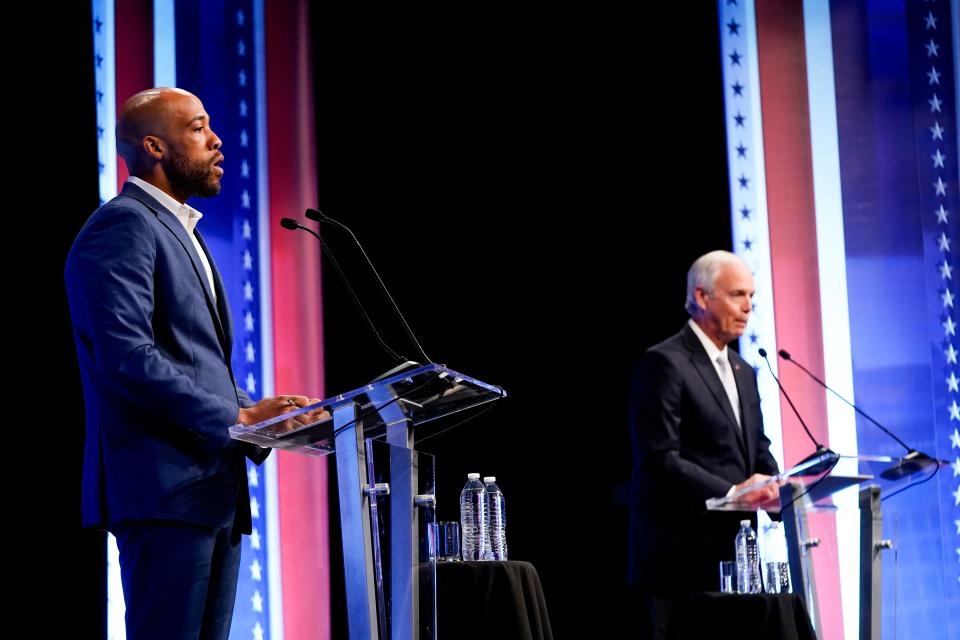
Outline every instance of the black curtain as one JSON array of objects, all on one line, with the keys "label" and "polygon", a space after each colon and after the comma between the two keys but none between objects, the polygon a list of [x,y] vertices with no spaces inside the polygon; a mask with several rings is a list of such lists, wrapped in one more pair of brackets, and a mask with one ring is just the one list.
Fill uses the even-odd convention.
[{"label": "black curtain", "polygon": [[[621,488],[631,470],[630,445],[625,419],[626,384],[632,362],[645,348],[677,331],[686,318],[683,308],[686,269],[695,257],[715,248],[731,248],[717,16],[709,3],[677,10],[643,8],[640,16],[628,15],[626,8],[587,12],[512,7],[509,13],[460,8],[438,15],[405,7],[387,15],[352,7],[319,5],[313,15],[320,209],[354,228],[431,359],[506,389],[510,395],[477,418],[417,446],[436,456],[439,519],[458,520],[458,497],[468,472],[496,475],[507,500],[510,557],[532,562],[539,571],[556,637],[578,639],[590,631],[624,629],[631,619],[626,588],[626,502]],[[331,269],[324,272],[327,392],[349,390],[391,367],[392,362],[376,344]],[[418,359],[348,238],[329,228],[327,238],[389,344],[403,355]],[[335,598],[335,633],[345,633],[343,598]]]}]

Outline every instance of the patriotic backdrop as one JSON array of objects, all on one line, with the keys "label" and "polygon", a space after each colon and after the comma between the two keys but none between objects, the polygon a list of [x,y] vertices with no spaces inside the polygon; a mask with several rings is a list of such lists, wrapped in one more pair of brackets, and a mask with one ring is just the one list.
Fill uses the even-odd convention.
[{"label": "patriotic backdrop", "polygon": [[[896,547],[883,555],[883,638],[956,638],[960,636],[960,404],[957,331],[958,199],[957,61],[959,48],[957,0],[719,0],[719,5],[734,248],[754,268],[758,289],[755,315],[740,350],[757,368],[763,393],[765,421],[781,463],[789,467],[814,449],[795,418],[778,398],[776,385],[756,351],[761,346],[773,354],[781,347],[915,448],[953,463],[931,479],[883,502],[884,534]],[[825,543],[814,553],[823,638],[858,638],[859,558],[856,513],[853,509],[815,522],[815,532]],[[818,387],[793,366],[784,365],[777,372],[817,438],[841,454],[904,454],[899,445]],[[855,506],[855,495],[848,495],[841,506]]]},{"label": "patriotic backdrop", "polygon": [[[758,369],[768,432],[781,465],[789,466],[812,450],[794,416],[781,408],[775,384],[755,351],[784,349],[916,448],[954,463],[932,480],[883,502],[885,534],[896,546],[884,555],[884,638],[960,638],[960,417],[957,261],[958,171],[958,0],[719,0],[734,248],[753,267],[757,282],[756,311],[740,350]],[[194,202],[205,215],[200,227],[223,273],[237,329],[233,368],[252,396],[301,391],[323,397],[318,248],[300,235],[282,233],[275,221],[317,204],[308,19],[304,0],[208,0],[93,0],[93,9],[101,199],[112,198],[127,174],[113,147],[116,108],[127,96],[150,86],[180,86],[200,96],[223,143],[226,172],[220,197]],[[325,463],[275,452],[264,468],[248,470],[256,533],[245,540],[233,638],[329,638],[329,574]],[[815,521],[815,533],[824,541],[816,556],[823,638],[856,638],[859,564],[856,514]],[[896,444],[789,366],[777,371],[818,439],[840,453],[903,453]],[[122,599],[117,576],[110,585],[110,637],[123,638]]]},{"label": "patriotic backdrop", "polygon": [[[132,93],[155,86],[178,86],[200,97],[223,144],[225,176],[220,196],[191,203],[204,214],[200,229],[222,272],[235,324],[234,370],[238,381],[255,399],[277,393],[302,393],[323,398],[320,278],[318,247],[305,236],[280,230],[280,217],[300,217],[305,208],[317,206],[312,83],[309,42],[309,17],[303,0],[206,0],[202,3],[183,0],[93,0],[93,22],[101,201],[114,197],[128,174],[116,154],[114,133],[116,110]],[[231,637],[245,640],[327,638],[330,634],[326,461],[274,452],[261,469],[247,462],[254,533],[244,539],[239,587]],[[108,582],[108,633],[110,638],[124,638],[123,609],[115,544],[110,544]]]}]

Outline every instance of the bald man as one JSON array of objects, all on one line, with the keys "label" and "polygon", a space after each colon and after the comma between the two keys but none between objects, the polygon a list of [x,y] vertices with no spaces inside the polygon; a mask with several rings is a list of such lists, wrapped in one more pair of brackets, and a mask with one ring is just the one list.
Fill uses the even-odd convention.
[{"label": "bald man", "polygon": [[221,144],[199,99],[185,90],[162,88],[137,93],[123,104],[117,124],[117,148],[131,173],[120,194],[99,208],[86,222],[68,254],[65,279],[84,391],[86,431],[82,497],[82,525],[110,530],[118,541],[128,639],[228,638],[237,584],[241,535],[252,532],[244,456],[260,465],[269,451],[230,439],[228,428],[237,423],[252,424],[308,404],[305,396],[285,396],[254,401],[235,383],[230,360],[232,344],[230,311],[221,277],[196,225],[203,215],[185,202],[190,198],[217,196],[223,174]]},{"label": "bald man", "polygon": [[[770,443],[764,434],[756,378],[753,368],[727,345],[744,334],[751,312],[755,286],[749,267],[735,254],[716,250],[698,258],[688,271],[686,309],[691,318],[679,333],[646,351],[632,379],[630,421],[634,453],[633,493],[634,507],[631,515],[630,578],[645,596],[657,628],[656,638],[663,635],[672,599],[683,592],[719,590],[719,560],[734,560],[734,541],[742,514],[706,512],[705,501],[755,484],[778,472],[777,464],[769,450]],[[745,494],[746,509],[777,498],[777,486],[768,486]]]}]

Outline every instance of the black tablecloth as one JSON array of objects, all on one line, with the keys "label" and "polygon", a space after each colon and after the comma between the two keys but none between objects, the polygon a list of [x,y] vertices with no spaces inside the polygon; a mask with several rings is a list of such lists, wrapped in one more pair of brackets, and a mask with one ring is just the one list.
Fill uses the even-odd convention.
[{"label": "black tablecloth", "polygon": [[770,595],[744,595],[713,593],[694,593],[679,598],[674,602],[669,618],[667,640],[707,639],[728,637],[740,640],[817,640],[803,601],[797,594]]},{"label": "black tablecloth", "polygon": [[536,569],[530,563],[516,561],[492,562],[441,562],[437,564],[437,599],[438,637],[442,640],[549,640],[553,638],[542,588]]}]

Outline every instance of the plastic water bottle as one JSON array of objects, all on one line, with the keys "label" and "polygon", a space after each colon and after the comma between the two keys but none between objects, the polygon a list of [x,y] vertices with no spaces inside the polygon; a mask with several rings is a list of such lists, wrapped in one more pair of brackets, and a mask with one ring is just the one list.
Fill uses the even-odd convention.
[{"label": "plastic water bottle", "polygon": [[489,521],[486,500],[486,491],[478,473],[470,473],[460,496],[460,511],[463,560],[484,560],[490,555],[490,545],[488,533]]},{"label": "plastic water bottle", "polygon": [[785,536],[780,522],[770,522],[760,527],[762,541],[760,557],[764,589],[765,593],[792,593],[791,583],[789,571],[789,562]]},{"label": "plastic water bottle", "polygon": [[735,544],[737,568],[737,592],[743,594],[759,593],[762,591],[759,564],[757,536],[752,528],[749,520],[742,520],[740,529],[736,537]]},{"label": "plastic water bottle", "polygon": [[490,560],[504,561],[508,559],[507,543],[505,530],[506,524],[505,501],[503,494],[497,485],[495,476],[488,476],[483,478],[486,494],[487,509],[489,520],[488,535],[491,551]]}]

